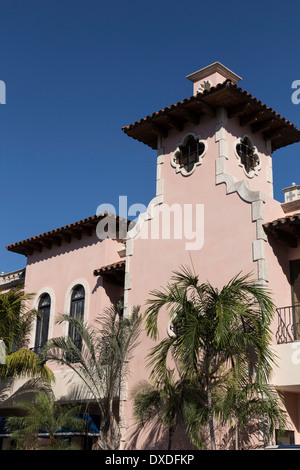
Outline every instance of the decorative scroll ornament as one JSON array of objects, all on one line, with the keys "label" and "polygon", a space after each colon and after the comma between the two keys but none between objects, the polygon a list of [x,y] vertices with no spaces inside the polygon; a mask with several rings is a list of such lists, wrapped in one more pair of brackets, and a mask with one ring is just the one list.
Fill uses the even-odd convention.
[{"label": "decorative scroll ornament", "polygon": [[209,91],[212,85],[212,83],[208,80],[204,80],[199,86],[197,90],[197,93],[203,93],[205,91]]}]

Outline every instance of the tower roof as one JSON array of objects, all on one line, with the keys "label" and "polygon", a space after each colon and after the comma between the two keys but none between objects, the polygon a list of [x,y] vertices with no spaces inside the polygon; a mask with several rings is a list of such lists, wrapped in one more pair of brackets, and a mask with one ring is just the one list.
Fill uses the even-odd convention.
[{"label": "tower roof", "polygon": [[227,109],[229,118],[235,117],[239,119],[241,126],[251,126],[252,133],[261,133],[265,140],[270,140],[272,145],[272,151],[300,141],[300,131],[294,125],[279,114],[246,91],[239,87],[231,79],[225,79],[224,81],[201,91],[187,99],[185,99],[165,108],[122,128],[124,133],[154,149],[157,149],[157,136],[167,137],[169,130],[174,128],[178,131],[183,131],[185,124],[191,122],[196,125],[204,116],[215,117],[217,108],[224,107]]},{"label": "tower roof", "polygon": [[189,80],[193,82],[194,86],[194,95],[196,95],[199,91],[203,91],[203,89],[208,89],[212,86],[216,86],[217,84],[222,83],[226,80],[230,80],[233,84],[243,79],[219,62],[216,62],[191,74],[186,77]]},{"label": "tower roof", "polygon": [[228,79],[235,83],[243,79],[229,69],[219,62],[214,62],[214,63],[199,70],[187,76],[186,78],[193,82],[195,82],[209,77],[213,74],[217,73],[224,77],[224,79]]}]

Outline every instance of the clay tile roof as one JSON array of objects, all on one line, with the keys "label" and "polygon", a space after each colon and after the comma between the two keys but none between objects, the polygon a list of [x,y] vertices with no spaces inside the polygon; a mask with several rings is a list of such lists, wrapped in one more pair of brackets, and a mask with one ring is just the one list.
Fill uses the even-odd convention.
[{"label": "clay tile roof", "polygon": [[300,221],[300,213],[296,213],[281,218],[275,219],[276,220],[264,224],[264,227],[269,228],[275,228],[286,225],[292,224],[297,222]]},{"label": "clay tile roof", "polygon": [[263,226],[265,231],[268,235],[272,235],[276,240],[285,244],[293,248],[298,247],[298,241],[300,237],[300,213],[295,213],[275,220],[264,224]]},{"label": "clay tile roof", "polygon": [[112,264],[104,266],[98,269],[94,270],[93,274],[95,275],[93,276],[99,276],[108,273],[110,273],[118,271],[125,271],[125,260],[121,260],[123,261],[116,262]]},{"label": "clay tile roof", "polygon": [[242,126],[251,125],[252,131],[262,133],[264,139],[272,141],[272,151],[291,144],[300,141],[300,131],[290,122],[247,92],[229,80],[226,81],[213,87],[203,92],[165,108],[122,128],[123,132],[129,136],[145,144],[154,149],[157,149],[157,136],[166,137],[170,129],[182,130],[186,122],[191,122],[194,124],[198,124],[202,116],[207,115],[214,118],[217,108],[224,107],[227,109],[229,118],[238,117]]},{"label": "clay tile roof", "polygon": [[41,234],[13,244],[6,246],[7,250],[21,254],[28,255],[32,254],[34,250],[42,251],[43,247],[51,248],[53,244],[60,246],[63,241],[70,242],[72,238],[81,239],[82,235],[85,234],[91,235],[96,228],[97,225],[100,220],[107,216],[116,218],[117,224],[128,224],[131,222],[126,219],[121,218],[111,213],[105,211],[103,214],[95,215],[53,230]]}]

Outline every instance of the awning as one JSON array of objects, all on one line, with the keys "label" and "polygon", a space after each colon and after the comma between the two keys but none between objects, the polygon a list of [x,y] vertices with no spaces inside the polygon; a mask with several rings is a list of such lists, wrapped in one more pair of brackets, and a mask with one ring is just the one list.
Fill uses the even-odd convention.
[{"label": "awning", "polygon": [[277,219],[271,222],[267,223],[263,225],[265,231],[267,235],[271,235],[278,241],[282,243],[287,245],[292,248],[296,248],[298,245],[298,241],[300,237],[300,213],[296,213],[282,218]]},{"label": "awning", "polygon": [[[100,423],[100,416],[98,415],[83,413],[78,416],[86,421],[86,432],[79,432],[75,430],[69,429],[62,429],[55,433],[55,437],[70,437],[74,436],[79,437],[83,436],[92,437],[96,437],[99,435]],[[11,438],[11,432],[6,430],[5,425],[5,418],[0,416],[0,438]],[[38,437],[43,438],[48,438],[50,437],[49,433],[45,431],[38,432]]]},{"label": "awning", "polygon": [[125,269],[125,261],[123,260],[109,265],[107,265],[93,271],[94,276],[101,276],[107,279],[108,281],[116,283],[123,286],[124,285]]},{"label": "awning", "polygon": [[7,418],[1,417],[0,418],[0,438],[7,438],[11,436],[11,433],[6,430],[5,427],[5,419]]},{"label": "awning", "polygon": [[[99,435],[100,421],[100,415],[94,415],[85,413],[78,416],[86,421],[86,432],[79,431],[70,429],[64,429],[60,430],[55,433],[55,437],[60,437],[64,438],[69,437],[81,437],[85,436],[90,437],[96,437]],[[41,438],[50,438],[49,433],[41,431],[38,435]]]}]

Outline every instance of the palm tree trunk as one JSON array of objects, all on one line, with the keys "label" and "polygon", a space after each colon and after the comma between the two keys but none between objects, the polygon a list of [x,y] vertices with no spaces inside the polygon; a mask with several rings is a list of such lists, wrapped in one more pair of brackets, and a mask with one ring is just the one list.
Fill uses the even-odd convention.
[{"label": "palm tree trunk", "polygon": [[212,401],[211,392],[209,388],[208,389],[208,404],[209,422],[209,426],[211,445],[211,450],[216,450],[215,436],[214,429],[214,422],[212,408]]},{"label": "palm tree trunk", "polygon": [[49,441],[50,447],[53,451],[55,448],[56,440],[53,432],[51,431],[50,430],[50,434]]},{"label": "palm tree trunk", "polygon": [[93,447],[93,450],[118,450],[120,446],[120,441],[121,437],[119,427],[117,422],[113,414],[109,414],[106,418],[104,422],[99,431],[99,437],[97,441]]},{"label": "palm tree trunk", "polygon": [[236,420],[235,431],[235,450],[239,450],[239,424],[238,420]]},{"label": "palm tree trunk", "polygon": [[173,437],[175,431],[175,427],[174,425],[170,425],[169,429],[169,433],[168,446],[167,450],[171,450],[172,449],[172,445]]}]

